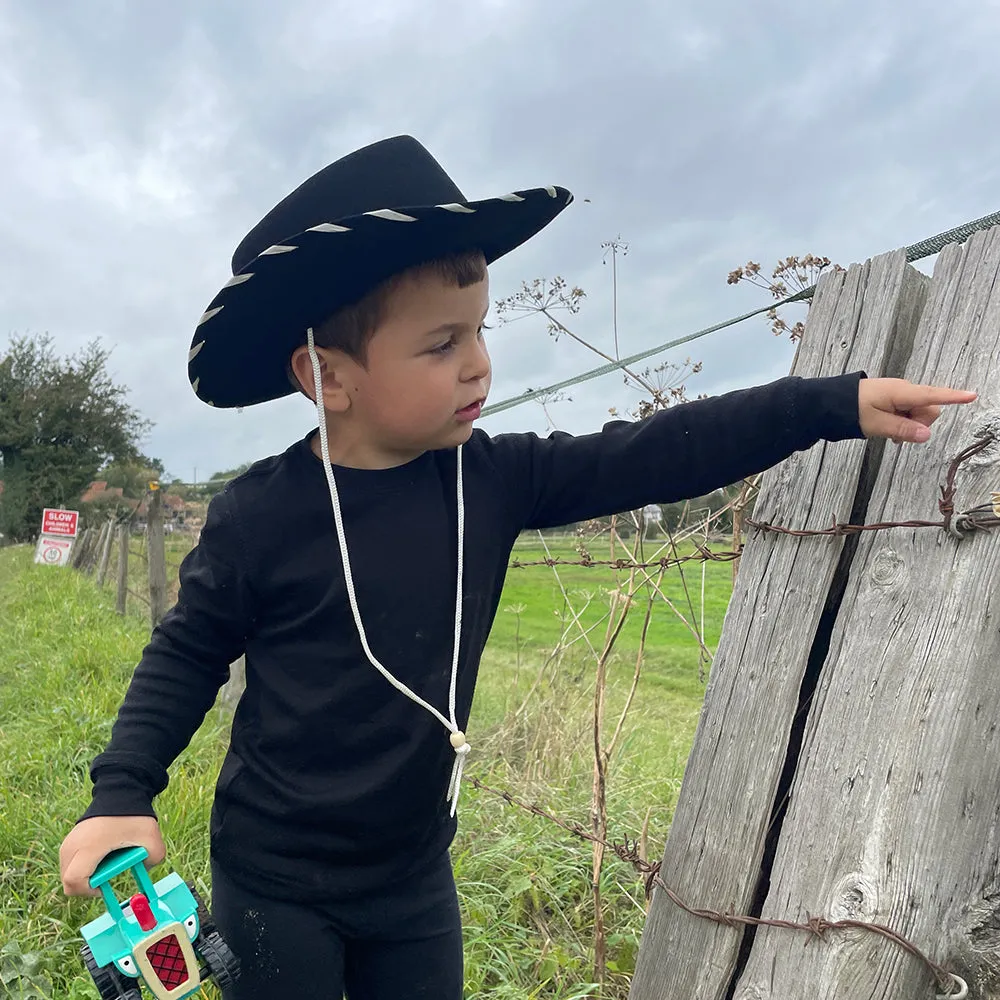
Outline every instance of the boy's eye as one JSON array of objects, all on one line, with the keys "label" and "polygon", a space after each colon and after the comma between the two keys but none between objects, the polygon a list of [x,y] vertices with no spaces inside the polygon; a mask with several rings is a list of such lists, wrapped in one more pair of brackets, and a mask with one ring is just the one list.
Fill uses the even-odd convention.
[{"label": "boy's eye", "polygon": [[[441,355],[449,353],[454,349],[456,342],[456,338],[452,337],[434,347],[429,349],[428,353]],[[477,331],[476,335],[478,340],[482,338],[485,330],[490,329],[489,325],[482,324]]]}]

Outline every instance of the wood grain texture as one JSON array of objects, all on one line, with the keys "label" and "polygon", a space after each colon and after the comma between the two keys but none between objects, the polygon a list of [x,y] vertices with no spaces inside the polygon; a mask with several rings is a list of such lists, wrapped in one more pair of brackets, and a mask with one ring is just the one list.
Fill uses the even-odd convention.
[{"label": "wood grain texture", "polygon": [[217,700],[217,704],[220,710],[230,715],[234,712],[246,686],[246,669],[245,654],[231,664],[229,678],[220,690]]},{"label": "wood grain texture", "polygon": [[128,524],[122,524],[118,529],[118,567],[116,597],[116,610],[120,615],[124,615],[126,610],[128,587],[128,569],[130,530]]},{"label": "wood grain texture", "polygon": [[102,543],[96,581],[99,588],[103,588],[106,578],[111,550],[115,532],[114,521],[109,521],[106,525]]},{"label": "wood grain texture", "polygon": [[[1000,998],[1000,644],[996,600],[1000,568],[1000,535],[983,532],[960,540],[936,529],[896,529],[864,535],[858,546],[809,722],[763,916],[800,920],[810,913],[887,923],[969,982],[971,999]],[[951,459],[988,426],[1000,432],[1000,230],[994,229],[941,253],[905,377],[916,382],[975,389],[981,395],[975,404],[945,410],[928,445],[887,445],[870,504],[868,522],[937,517],[938,490]],[[768,929],[759,931],[735,1000],[830,1000],[849,997],[897,1000],[934,997],[933,979],[923,965],[891,944],[862,931],[831,935],[827,942],[805,949],[795,934]],[[963,466],[957,478],[956,510],[977,506],[1000,488],[1000,446],[995,445]],[[826,543],[815,538],[807,547],[816,552]]]},{"label": "wood grain texture", "polygon": [[[748,540],[714,664],[701,717],[664,856],[662,878],[693,906],[748,912],[757,889],[768,828],[809,657],[845,543],[844,538],[800,539],[754,532]],[[927,292],[928,279],[907,265],[901,250],[821,279],[791,374],[803,376],[827,376],[863,369],[871,376],[902,374]],[[722,1000],[732,983],[743,933],[687,915],[657,891],[651,905],[629,1000]],[[828,526],[832,517],[850,519],[860,484],[871,483],[882,450],[881,442],[822,442],[792,456],[764,475],[753,517],[794,528]]]}]

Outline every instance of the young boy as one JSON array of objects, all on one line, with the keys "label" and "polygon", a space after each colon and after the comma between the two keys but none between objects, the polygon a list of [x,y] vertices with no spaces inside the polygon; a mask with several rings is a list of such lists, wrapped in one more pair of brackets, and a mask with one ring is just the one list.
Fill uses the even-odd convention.
[{"label": "young boy", "polygon": [[479,660],[498,605],[510,552],[518,533],[702,494],[758,472],[819,441],[875,436],[924,441],[943,404],[972,401],[972,394],[853,374],[823,379],[792,379],[675,407],[637,423],[617,422],[590,436],[488,435],[472,426],[489,391],[491,370],[482,330],[488,307],[487,265],[546,225],[572,198],[563,188],[545,188],[469,203],[425,149],[405,136],[369,146],[325,168],[285,199],[247,236],[233,258],[233,276],[200,320],[188,361],[194,391],[213,406],[245,406],[301,390],[317,405],[318,430],[280,455],[260,461],[212,500],[200,542],[182,564],[179,602],[156,629],[131,682],[107,748],[93,763],[94,799],[60,850],[65,892],[86,894],[88,877],[106,852],[142,844],[157,864],[166,854],[151,801],[167,785],[167,767],[187,745],[239,655],[246,653],[246,689],[234,716],[231,744],[219,776],[211,824],[213,909],[224,936],[242,961],[243,975],[226,1000],[299,997],[360,1000],[457,999],[462,996],[462,931],[449,857],[463,762],[476,738],[465,735]]}]

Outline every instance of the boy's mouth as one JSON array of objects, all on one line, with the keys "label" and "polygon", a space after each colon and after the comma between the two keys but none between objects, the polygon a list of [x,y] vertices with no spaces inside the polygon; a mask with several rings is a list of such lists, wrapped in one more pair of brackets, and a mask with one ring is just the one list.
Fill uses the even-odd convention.
[{"label": "boy's mouth", "polygon": [[455,415],[459,420],[470,421],[478,419],[481,412],[484,399],[480,399],[465,407],[456,411]]}]

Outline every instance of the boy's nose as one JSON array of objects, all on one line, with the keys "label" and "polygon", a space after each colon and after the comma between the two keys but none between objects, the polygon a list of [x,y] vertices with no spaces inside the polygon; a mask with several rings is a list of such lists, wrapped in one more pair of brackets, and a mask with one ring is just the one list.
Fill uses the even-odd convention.
[{"label": "boy's nose", "polygon": [[482,341],[477,341],[471,348],[466,367],[465,377],[467,381],[482,380],[488,376],[491,368],[489,355],[485,345]]}]

